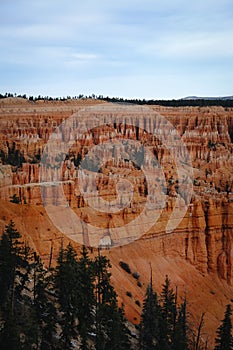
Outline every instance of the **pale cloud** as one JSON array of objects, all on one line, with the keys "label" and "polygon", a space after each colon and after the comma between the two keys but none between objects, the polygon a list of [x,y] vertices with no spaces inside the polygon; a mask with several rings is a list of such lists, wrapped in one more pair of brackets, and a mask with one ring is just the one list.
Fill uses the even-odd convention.
[{"label": "pale cloud", "polygon": [[99,58],[99,56],[95,54],[85,53],[73,53],[72,55],[71,53],[71,58],[75,60],[85,61],[94,60]]},{"label": "pale cloud", "polygon": [[216,58],[226,58],[233,57],[233,46],[228,43],[233,42],[233,32],[222,33],[170,33],[169,35],[165,35],[161,38],[158,39],[156,43],[146,43],[140,51],[145,54],[159,57],[163,57],[173,59],[191,59],[196,60]]},{"label": "pale cloud", "polygon": [[29,24],[31,25],[19,26],[15,25],[14,27],[12,26],[6,26],[2,29],[1,30],[1,38],[4,38],[10,40],[21,40],[25,41],[34,40],[45,41],[52,40],[57,38],[62,39],[66,37],[70,34],[70,29],[68,28],[64,28],[59,25],[43,24]]},{"label": "pale cloud", "polygon": [[0,92],[11,91],[20,93],[40,90],[40,94],[48,94],[67,95],[78,88],[79,93],[91,93],[123,96],[154,97],[201,94],[208,95],[212,92],[218,95],[224,93],[232,94],[233,64],[233,48],[231,44],[233,40],[233,7],[232,0],[198,0],[190,2],[186,0],[120,0],[116,1],[102,0],[86,0],[82,2],[74,0],[42,0],[38,1],[24,0],[0,0],[1,21],[0,26],[0,64]]}]

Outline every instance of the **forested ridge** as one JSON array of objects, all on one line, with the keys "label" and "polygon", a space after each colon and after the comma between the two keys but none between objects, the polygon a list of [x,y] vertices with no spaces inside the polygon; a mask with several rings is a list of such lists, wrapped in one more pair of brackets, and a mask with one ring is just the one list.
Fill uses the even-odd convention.
[{"label": "forested ridge", "polygon": [[[167,275],[160,294],[153,289],[152,273],[147,289],[141,313],[141,322],[133,333],[124,315],[124,305],[119,305],[117,295],[111,283],[110,262],[99,250],[95,257],[90,257],[89,249],[84,246],[78,255],[70,243],[66,248],[61,245],[56,267],[45,268],[39,256],[26,245],[16,228],[14,222],[10,220],[1,237],[0,247],[0,349],[16,350],[20,349],[63,350],[75,349],[90,350],[128,350],[132,349],[145,350],[200,350],[208,349],[208,337],[203,337],[204,313],[201,315],[198,327],[194,328],[190,321],[190,316],[187,311],[188,295],[178,296],[178,291],[173,289]],[[231,306],[227,305],[224,317],[216,333],[215,350],[228,350],[233,349],[231,314]],[[121,263],[123,269],[127,268],[126,264]]]},{"label": "forested ridge", "polygon": [[20,94],[6,93],[4,94],[0,94],[0,99],[8,98],[13,97],[23,98],[32,102],[35,102],[40,100],[49,101],[63,101],[85,99],[89,99],[98,100],[115,103],[135,104],[140,105],[157,105],[171,107],[184,107],[193,106],[191,107],[221,106],[225,108],[233,108],[233,98],[200,98],[168,99],[149,99],[114,97],[99,95],[92,94],[88,95],[81,94],[73,96],[54,97],[38,95],[39,96],[28,96],[25,94]]}]

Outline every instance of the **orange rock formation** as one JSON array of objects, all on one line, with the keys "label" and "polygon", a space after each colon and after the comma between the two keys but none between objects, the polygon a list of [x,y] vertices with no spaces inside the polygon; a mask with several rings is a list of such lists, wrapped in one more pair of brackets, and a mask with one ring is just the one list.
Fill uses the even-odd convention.
[{"label": "orange rock formation", "polygon": [[[150,118],[141,116],[139,129],[132,126],[126,116],[126,126],[116,123],[84,132],[81,138],[71,147],[63,160],[61,171],[53,165],[62,161],[52,159],[45,169],[47,178],[60,178],[65,197],[69,207],[86,223],[100,227],[108,232],[134,220],[142,211],[147,197],[147,184],[141,169],[131,161],[133,152],[141,152],[139,143],[153,151],[163,168],[166,191],[165,195],[166,205],[162,208],[160,217],[141,238],[132,243],[104,251],[109,257],[112,263],[113,282],[119,295],[119,299],[124,302],[127,315],[132,322],[139,322],[140,307],[134,301],[142,302],[149,276],[149,263],[152,263],[154,283],[158,289],[167,273],[175,286],[179,286],[180,294],[188,292],[189,308],[193,315],[193,323],[198,322],[201,312],[206,312],[206,330],[213,339],[215,330],[224,312],[225,304],[233,301],[233,186],[232,181],[233,159],[233,109],[225,109],[220,107],[202,108],[195,107],[171,108],[152,106],[149,110],[163,116],[176,128],[185,144],[191,157],[194,170],[193,179],[194,191],[184,218],[172,233],[166,232],[167,220],[178,220],[171,216],[177,198],[180,198],[179,206],[184,205],[186,199],[177,192],[177,174],[168,150],[159,140],[154,138],[154,127]],[[66,243],[70,239],[63,235],[53,224],[49,218],[45,209],[46,205],[60,206],[60,189],[56,186],[45,188],[41,192],[40,175],[41,167],[40,160],[50,136],[59,125],[71,115],[78,112],[84,107],[99,105],[100,101],[89,100],[58,102],[32,102],[16,99],[0,100],[0,148],[2,163],[0,167],[0,222],[2,229],[9,219],[13,219],[26,240],[40,253],[44,261],[48,263],[51,246],[56,259],[62,238]],[[136,150],[129,146],[127,155],[119,148],[114,150],[111,157],[100,150],[98,151],[103,163],[96,179],[85,178],[83,186],[91,190],[94,182],[102,197],[110,201],[117,198],[116,184],[120,176],[131,181],[134,189],[131,206],[112,214],[91,209],[78,184],[78,165],[93,146],[101,143],[110,138],[118,140],[130,139],[135,142]],[[127,262],[133,271],[137,271],[140,275],[141,288],[133,277],[122,270],[119,265],[120,260]],[[84,243],[90,243],[87,232],[83,228],[82,237]],[[10,199],[14,194],[20,199],[21,204],[10,203]],[[71,134],[62,134],[62,141],[69,142]],[[42,203],[41,194],[46,191],[46,202]],[[126,297],[127,291],[132,291],[133,298]],[[166,125],[160,125],[161,130],[168,130]],[[161,192],[162,184],[157,180],[157,185]],[[103,236],[108,244],[114,242]]]}]

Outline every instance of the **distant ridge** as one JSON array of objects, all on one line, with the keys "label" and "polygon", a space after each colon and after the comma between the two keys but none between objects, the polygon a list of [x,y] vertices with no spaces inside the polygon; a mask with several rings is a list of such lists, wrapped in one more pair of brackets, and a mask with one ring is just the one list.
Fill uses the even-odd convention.
[{"label": "distant ridge", "polygon": [[68,104],[79,103],[83,103],[86,101],[92,100],[93,103],[98,103],[98,101],[102,101],[114,103],[126,104],[149,105],[156,105],[172,107],[203,107],[220,106],[226,108],[233,108],[233,96],[208,97],[190,96],[178,99],[169,99],[171,100],[162,99],[158,100],[154,99],[140,99],[136,98],[132,99],[119,97],[112,97],[94,94],[87,96],[80,94],[77,96],[58,97],[44,96],[37,96],[18,95],[10,93],[5,93],[5,95],[0,93],[0,105],[4,105],[6,103],[10,101],[12,102],[16,101],[22,103],[26,102],[35,103],[49,103],[49,102],[58,104],[64,102]]},{"label": "distant ridge", "polygon": [[189,97],[181,98],[181,100],[233,100],[233,96],[229,96],[217,97],[205,97],[191,96],[187,96]]}]

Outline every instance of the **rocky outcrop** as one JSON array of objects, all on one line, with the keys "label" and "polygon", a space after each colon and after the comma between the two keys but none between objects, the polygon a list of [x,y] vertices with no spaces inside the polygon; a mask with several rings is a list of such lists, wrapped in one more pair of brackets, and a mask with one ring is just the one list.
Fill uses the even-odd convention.
[{"label": "rocky outcrop", "polygon": [[[163,175],[159,170],[153,184],[156,190],[157,204],[162,212],[159,219],[142,238],[143,240],[160,238],[163,245],[163,254],[182,257],[198,268],[203,273],[213,272],[230,284],[233,280],[232,253],[233,228],[232,215],[232,179],[231,174],[233,167],[232,145],[233,123],[233,110],[220,107],[202,108],[168,108],[155,106],[149,109],[140,109],[125,114],[120,109],[92,110],[82,110],[83,105],[75,101],[61,104],[43,103],[16,103],[12,100],[0,105],[0,148],[2,161],[0,177],[0,197],[8,202],[15,194],[22,204],[58,206],[64,204],[72,208],[78,216],[88,224],[94,225],[97,219],[98,225],[110,232],[101,242],[110,241],[111,229],[131,222],[142,212],[148,193],[148,181],[140,166],[152,168],[151,157],[145,154],[147,147],[156,156],[163,169]],[[166,222],[176,220],[172,215],[175,205],[184,206],[187,200],[178,187],[178,175],[174,169],[175,165],[168,144],[174,142],[174,132],[171,125],[178,131],[191,156],[194,173],[194,194],[184,218],[168,240],[169,234],[166,233]],[[110,203],[118,203],[122,210],[111,214],[89,208],[89,203],[96,190],[100,194],[97,205],[101,204],[100,196]],[[49,157],[45,158],[49,137],[66,118],[75,112],[80,114],[67,129],[58,128],[55,134],[57,140],[55,153],[48,153]],[[128,199],[118,193],[117,184],[123,178],[130,182],[133,187],[133,196],[130,206],[126,206]],[[96,148],[93,157],[85,158],[92,148],[114,139],[114,145]],[[87,130],[74,136],[72,131],[84,120]],[[92,120],[97,117],[103,119],[103,126],[92,128]],[[79,162],[87,172],[80,184]],[[112,120],[112,124],[104,124],[106,116]],[[41,172],[46,180],[46,186],[40,180]],[[154,112],[165,117],[155,119]],[[161,209],[163,200],[167,203],[165,208]],[[122,140],[128,140],[127,146],[122,144]],[[61,199],[61,187],[65,197]],[[98,169],[98,175],[92,171]]]},{"label": "rocky outcrop", "polygon": [[[112,112],[107,103],[105,112],[83,110],[83,107],[98,105],[99,101],[36,102],[10,100],[0,101],[0,198],[1,212],[0,223],[2,227],[11,217],[30,243],[41,255],[46,264],[52,251],[55,261],[62,241],[69,241],[52,223],[46,214],[46,208],[70,208],[83,222],[80,239],[86,244],[93,244],[87,224],[102,230],[103,234],[96,238],[101,246],[120,245],[120,247],[105,251],[113,263],[113,281],[122,301],[126,304],[127,315],[133,322],[138,322],[139,312],[134,302],[125,297],[126,290],[134,288],[134,299],[142,301],[149,275],[148,262],[152,263],[154,273],[161,281],[167,272],[175,284],[184,289],[188,289],[198,307],[189,306],[197,317],[211,298],[215,310],[207,309],[212,318],[209,329],[217,326],[217,320],[222,319],[222,312],[232,293],[233,277],[233,186],[232,180],[233,158],[233,109],[225,109],[221,107],[201,108],[196,107],[172,108],[153,106],[145,112],[130,113]],[[183,173],[177,173],[174,155],[177,151],[178,137],[172,127],[177,130],[190,155],[193,168],[193,192],[190,201],[184,189],[190,185]],[[114,232],[142,215],[148,196],[157,200],[149,202],[158,218],[144,231],[148,217],[144,217],[137,225],[126,232],[132,239],[141,238],[130,245],[124,245],[128,240],[121,240]],[[142,288],[134,285],[134,279],[125,278],[117,265],[121,259],[130,261],[134,269],[143,274]],[[55,129],[70,116],[78,112],[81,117],[74,120],[67,130]],[[92,128],[93,121],[107,116],[113,122]],[[48,148],[49,137],[54,132],[55,152]],[[75,134],[71,131],[77,128],[77,122],[86,127]],[[20,204],[10,203],[14,195],[19,199]],[[162,170],[154,165],[154,157],[161,166]],[[171,233],[167,228],[168,221],[174,229]],[[184,156],[183,148],[179,146],[178,152]],[[155,112],[164,117],[155,119]],[[192,296],[192,282],[196,291]],[[152,156],[144,151],[148,149]],[[98,200],[94,197],[98,191]],[[173,212],[177,206],[180,210]],[[181,214],[185,207],[185,215]],[[67,219],[67,227],[71,223]],[[182,160],[185,165],[187,158]],[[120,210],[114,211],[115,206]],[[187,171],[186,164],[183,171]],[[59,213],[56,220],[60,220]]]}]

